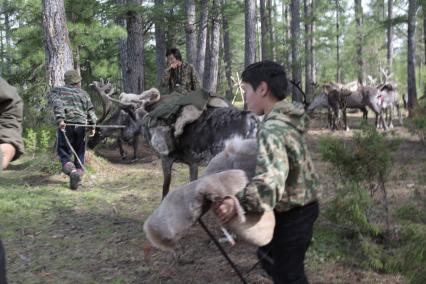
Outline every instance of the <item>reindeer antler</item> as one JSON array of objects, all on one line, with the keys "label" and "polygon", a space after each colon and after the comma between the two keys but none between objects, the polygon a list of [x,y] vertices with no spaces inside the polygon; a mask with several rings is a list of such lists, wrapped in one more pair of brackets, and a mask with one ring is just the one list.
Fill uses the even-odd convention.
[{"label": "reindeer antler", "polygon": [[101,82],[95,81],[92,82],[91,86],[95,89],[97,94],[100,96],[102,105],[103,111],[101,118],[98,120],[98,124],[102,122],[104,120],[111,110],[112,104],[110,100],[110,95],[111,95],[115,92],[115,88],[113,87],[111,83],[104,84],[103,80],[101,77]]},{"label": "reindeer antler", "polygon": [[292,79],[291,78],[290,83],[291,83],[297,88],[302,95],[303,96],[303,100],[302,101],[306,109],[308,106],[307,100],[306,98],[306,94],[305,94],[300,86],[301,82],[300,81],[296,82]]}]

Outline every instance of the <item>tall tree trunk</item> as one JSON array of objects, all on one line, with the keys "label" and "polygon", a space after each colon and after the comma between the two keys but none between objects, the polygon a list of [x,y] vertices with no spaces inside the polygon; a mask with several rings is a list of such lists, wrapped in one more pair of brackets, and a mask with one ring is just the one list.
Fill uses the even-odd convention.
[{"label": "tall tree trunk", "polygon": [[256,27],[255,31],[256,37],[256,44],[255,59],[254,61],[256,62],[262,60],[261,56],[261,41],[262,43],[261,36],[261,24],[259,20],[260,20],[260,10],[258,6],[258,2],[256,0],[255,7],[255,14],[256,22],[255,27]]},{"label": "tall tree trunk", "polygon": [[[129,91],[137,94],[141,93],[144,89],[144,35],[143,20],[141,15],[137,12],[133,11],[129,11],[127,14],[127,30],[128,34],[127,43],[127,54],[128,58],[127,65],[128,66],[127,70],[129,77]],[[142,5],[143,0],[128,0],[127,4]]]},{"label": "tall tree trunk", "polygon": [[[426,3],[424,0],[422,9],[423,15],[423,32],[424,50],[424,64],[426,67]],[[426,82],[425,80],[424,87],[424,94],[423,94],[426,98]]]},{"label": "tall tree trunk", "polygon": [[[312,82],[316,84],[316,79],[315,60],[315,18],[316,20],[315,13],[315,0],[312,0],[311,5],[311,17],[312,21],[310,27],[310,38],[311,42],[310,47],[311,47],[310,54],[310,61],[311,71],[310,69],[311,74]],[[315,88],[312,90],[315,91]]]},{"label": "tall tree trunk", "polygon": [[206,46],[208,27],[208,6],[209,0],[201,0],[200,13],[200,30],[198,35],[197,52],[196,66],[195,67],[198,74],[200,78],[203,78],[205,63],[205,58]]},{"label": "tall tree trunk", "polygon": [[156,78],[157,83],[158,85],[166,68],[166,52],[165,33],[163,27],[163,20],[165,15],[164,6],[164,0],[155,0],[155,6],[159,9],[160,13],[158,13],[155,22],[155,33],[156,51],[155,49],[156,55],[156,69],[157,67]]},{"label": "tall tree trunk", "polygon": [[276,47],[275,43],[276,41],[275,22],[276,17],[277,19],[276,10],[276,4],[275,0],[272,4],[272,0],[268,0],[267,4],[268,10],[269,33],[269,52],[272,60],[276,61]]},{"label": "tall tree trunk", "polygon": [[426,66],[426,1],[424,1],[423,4],[422,8],[423,18],[423,33],[424,51],[424,63]]},{"label": "tall tree trunk", "polygon": [[5,54],[5,50],[3,41],[4,37],[3,34],[3,30],[4,29],[0,28],[0,57],[1,55],[0,62],[0,74],[4,74],[3,70],[4,64]]},{"label": "tall tree trunk", "polygon": [[229,27],[228,22],[228,18],[225,12],[225,5],[227,5],[227,0],[221,0],[221,4],[223,33],[223,45],[224,55],[225,71],[227,83],[227,88],[225,97],[231,102],[234,96],[233,93],[233,88],[232,90],[233,85],[231,77],[232,75],[232,54],[230,42]]},{"label": "tall tree trunk", "polygon": [[[11,11],[10,9],[9,0],[5,0],[3,6],[4,4],[4,19],[5,33],[5,37],[6,43],[5,41],[6,51],[8,51],[11,47],[11,36],[10,27],[11,29],[10,22],[10,15]],[[9,75],[12,73],[10,56],[8,54],[5,59],[6,67],[6,71]]]},{"label": "tall tree trunk", "polygon": [[186,35],[186,48],[187,62],[191,64],[195,64],[196,60],[197,53],[196,50],[196,40],[195,17],[195,4],[194,0],[185,0],[186,23],[185,31]]},{"label": "tall tree trunk", "polygon": [[[301,67],[299,56],[300,36],[300,5],[299,0],[291,0],[291,28],[292,64],[292,79],[297,83],[301,83],[302,72]],[[302,95],[298,89],[293,86],[292,91],[292,97],[293,101],[302,102]]]},{"label": "tall tree trunk", "polygon": [[45,48],[45,60],[47,75],[47,79],[50,86],[56,87],[64,84],[63,78],[64,74],[67,70],[73,69],[73,60],[72,51],[70,47],[69,35],[66,23],[65,9],[63,0],[43,0],[43,24]]},{"label": "tall tree trunk", "polygon": [[261,60],[270,59],[268,52],[268,41],[267,34],[269,29],[268,24],[266,11],[266,7],[265,0],[260,0],[259,9],[260,16],[261,32],[260,46],[261,54],[260,58]]},{"label": "tall tree trunk", "polygon": [[364,80],[364,73],[363,52],[363,11],[361,3],[361,0],[355,0],[355,10],[356,32],[357,33],[356,46],[357,61],[358,67],[358,82],[362,84],[363,84]]},{"label": "tall tree trunk", "polygon": [[247,66],[255,62],[256,54],[256,10],[255,1],[249,0],[245,0],[245,48],[244,65]]},{"label": "tall tree trunk", "polygon": [[387,64],[389,72],[391,72],[392,65],[393,61],[393,47],[392,43],[393,33],[393,25],[392,21],[393,15],[393,0],[388,0],[388,17],[387,36]]},{"label": "tall tree trunk", "polygon": [[289,12],[288,14],[289,7],[285,0],[283,0],[282,3],[283,24],[283,40],[284,60],[282,60],[286,63],[284,67],[288,75],[289,73],[290,75],[291,65],[291,56],[289,44],[290,42],[290,21]]},{"label": "tall tree trunk", "polygon": [[203,84],[203,88],[209,91],[209,92],[216,93],[217,89],[218,67],[219,58],[220,36],[220,19],[221,21],[220,12],[220,7],[218,1],[220,0],[213,0],[212,13],[212,20],[210,37],[207,51],[206,60],[206,64],[204,72]]},{"label": "tall tree trunk", "polygon": [[75,48],[74,64],[74,68],[78,73],[81,77],[80,62],[80,47],[81,49],[80,45],[77,45]]},{"label": "tall tree trunk", "polygon": [[177,43],[177,37],[178,25],[177,25],[175,20],[174,20],[176,12],[175,13],[174,7],[170,7],[168,12],[167,19],[167,26],[166,41],[166,45],[168,48],[172,47],[176,47]]},{"label": "tall tree trunk", "polygon": [[[121,83],[121,87],[124,92],[130,93],[130,81],[129,76],[128,69],[127,42],[127,38],[121,38],[118,40],[119,54],[119,59],[121,70],[122,79]],[[126,19],[124,15],[119,15],[116,20],[117,24],[121,26],[122,28],[127,30],[127,26]],[[126,0],[117,0],[117,4],[118,6],[122,6],[126,4]]]},{"label": "tall tree trunk", "polygon": [[311,5],[309,0],[304,0],[304,18],[305,40],[305,93],[307,97],[306,99],[309,101],[311,100],[312,92],[312,80],[311,76],[312,74],[311,70],[312,68],[311,63],[310,52],[312,48],[311,47],[311,27],[310,29],[311,23],[311,18],[310,5]]},{"label": "tall tree trunk", "polygon": [[407,59],[407,74],[408,100],[407,105],[409,112],[409,114],[411,117],[413,109],[417,104],[416,80],[415,67],[415,39],[416,17],[417,5],[416,0],[409,0],[408,17],[408,36]]},{"label": "tall tree trunk", "polygon": [[336,82],[339,83],[341,82],[341,73],[340,54],[340,27],[339,23],[340,9],[340,5],[339,0],[336,0],[336,45]]}]

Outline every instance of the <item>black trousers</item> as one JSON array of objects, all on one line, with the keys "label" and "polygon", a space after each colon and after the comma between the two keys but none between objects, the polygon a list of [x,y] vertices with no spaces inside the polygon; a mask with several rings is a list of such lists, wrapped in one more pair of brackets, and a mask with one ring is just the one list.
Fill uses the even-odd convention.
[{"label": "black trousers", "polygon": [[[71,145],[74,149],[81,162],[84,164],[85,146],[85,128],[77,126],[66,126],[65,132],[68,139]],[[72,162],[73,154],[65,139],[64,134],[61,130],[58,130],[58,139],[57,152],[60,158],[62,167],[68,162]],[[74,163],[76,168],[80,169],[82,168],[79,162],[75,159]]]},{"label": "black trousers", "polygon": [[0,284],[7,284],[6,273],[6,268],[5,253],[3,245],[0,239]]},{"label": "black trousers", "polygon": [[319,207],[317,201],[306,206],[295,208],[286,212],[279,213],[275,212],[276,224],[272,241],[268,244],[258,249],[258,256],[264,270],[272,277],[275,284],[291,283],[296,284],[309,283],[305,274],[304,265],[305,254],[312,238],[313,230],[313,225],[319,214]]}]

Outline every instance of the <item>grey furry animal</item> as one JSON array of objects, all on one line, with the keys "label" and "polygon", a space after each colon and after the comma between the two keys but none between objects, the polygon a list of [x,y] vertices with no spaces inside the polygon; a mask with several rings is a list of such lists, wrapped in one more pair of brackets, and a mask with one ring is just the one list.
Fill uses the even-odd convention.
[{"label": "grey furry animal", "polygon": [[[144,224],[144,230],[149,240],[157,247],[167,250],[172,250],[177,242],[197,220],[210,205],[212,201],[229,196],[233,196],[244,189],[248,182],[254,175],[256,163],[256,139],[245,140],[235,136],[233,139],[226,141],[224,150],[214,157],[210,162],[203,176],[199,179],[172,191],[166,196],[160,205],[150,216]],[[238,200],[234,198],[237,205],[237,215],[224,226],[236,234],[241,239],[251,244],[258,246],[266,245],[272,239],[275,223],[275,217],[273,211],[266,211],[262,213],[246,213],[239,204]]]}]

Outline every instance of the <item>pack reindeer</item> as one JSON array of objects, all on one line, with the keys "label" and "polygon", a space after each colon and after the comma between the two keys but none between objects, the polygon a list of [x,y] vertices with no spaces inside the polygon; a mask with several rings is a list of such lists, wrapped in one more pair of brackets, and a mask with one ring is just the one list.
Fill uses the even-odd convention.
[{"label": "pack reindeer", "polygon": [[[202,113],[200,117],[193,122],[184,126],[182,135],[173,138],[173,149],[166,153],[158,153],[161,159],[163,175],[163,198],[168,192],[170,187],[172,166],[176,162],[183,163],[189,166],[190,180],[195,180],[198,176],[198,166],[205,165],[218,153],[223,150],[224,142],[230,138],[235,136],[239,136],[243,138],[252,138],[256,136],[258,121],[256,117],[248,111],[240,110],[232,106],[228,107],[207,107]],[[130,120],[124,129],[123,132],[144,128],[144,131],[150,131],[144,127],[144,117],[157,106],[160,102],[149,102],[142,107],[136,108],[131,105],[126,105],[120,104],[120,109],[129,114]],[[153,149],[157,148],[153,140],[148,139],[149,144]],[[100,95],[105,97],[107,94],[99,92]]]},{"label": "pack reindeer", "polygon": [[[115,91],[111,83],[107,83],[94,81],[91,85],[99,96],[100,96],[103,110],[101,118],[98,121],[98,125],[108,125],[125,126],[122,128],[103,128],[97,127],[96,132],[94,137],[89,138],[88,145],[91,150],[107,138],[112,136],[116,137],[120,155],[122,159],[127,159],[127,154],[123,147],[123,142],[132,143],[133,151],[132,161],[137,159],[139,136],[141,133],[141,128],[130,116],[127,112],[122,108],[128,106],[110,97]],[[117,102],[120,106],[116,110],[112,111],[112,102]]]}]

